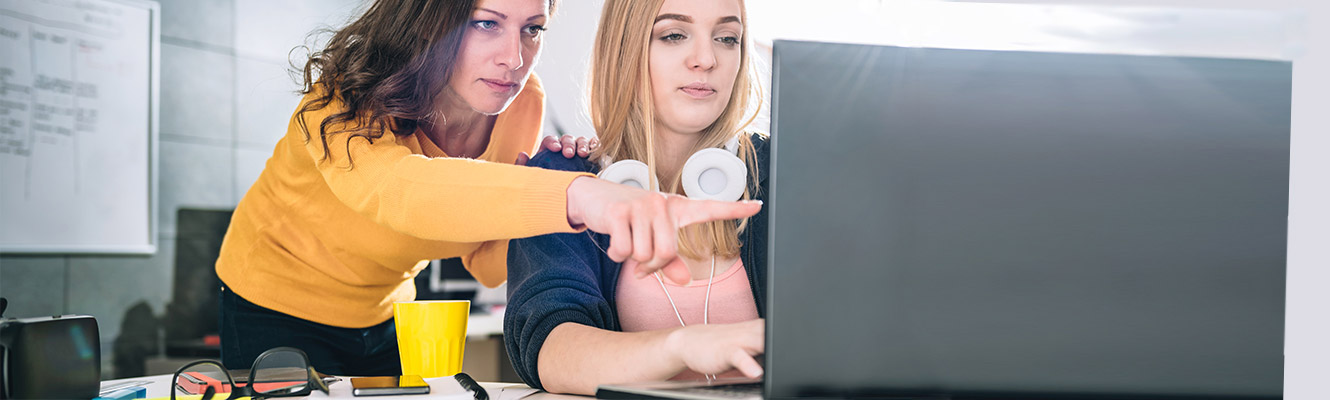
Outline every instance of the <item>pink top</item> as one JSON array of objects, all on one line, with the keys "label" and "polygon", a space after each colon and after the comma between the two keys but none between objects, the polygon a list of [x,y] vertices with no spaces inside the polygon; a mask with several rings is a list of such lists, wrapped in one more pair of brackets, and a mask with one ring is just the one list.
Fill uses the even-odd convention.
[{"label": "pink top", "polygon": [[[631,271],[623,269],[617,284],[616,305],[620,324],[623,332],[635,332],[679,327],[679,321],[658,280],[652,275],[637,280]],[[748,277],[741,260],[721,273],[721,266],[717,265],[718,271],[711,288],[708,322],[712,324],[741,322],[759,318]],[[704,304],[708,282],[705,277],[681,286],[664,279],[664,284],[687,325],[702,324]],[[670,379],[675,380],[704,379],[703,375],[690,371],[686,371]],[[720,377],[743,376],[737,371],[731,370]]]}]

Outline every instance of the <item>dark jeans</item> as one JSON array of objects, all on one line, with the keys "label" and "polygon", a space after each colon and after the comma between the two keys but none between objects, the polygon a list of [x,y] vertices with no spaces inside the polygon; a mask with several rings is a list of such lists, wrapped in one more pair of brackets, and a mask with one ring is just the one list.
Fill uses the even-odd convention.
[{"label": "dark jeans", "polygon": [[300,349],[307,354],[313,367],[319,372],[332,375],[371,376],[398,376],[401,372],[394,323],[392,319],[377,325],[361,329],[329,326],[288,315],[251,303],[233,292],[223,284],[219,298],[222,362],[229,369],[249,369],[258,355],[272,348],[286,346]]}]

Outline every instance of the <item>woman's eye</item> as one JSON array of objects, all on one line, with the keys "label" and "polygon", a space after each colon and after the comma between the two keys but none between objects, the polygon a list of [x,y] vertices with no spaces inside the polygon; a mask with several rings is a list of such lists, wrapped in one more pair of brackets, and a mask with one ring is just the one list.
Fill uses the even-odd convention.
[{"label": "woman's eye", "polygon": [[677,33],[672,33],[661,37],[661,41],[673,42],[682,40],[686,38],[683,34]]},{"label": "woman's eye", "polygon": [[491,31],[497,29],[498,25],[496,21],[482,20],[480,21],[473,21],[472,24],[475,28],[485,31]]},{"label": "woman's eye", "polygon": [[532,25],[525,28],[526,32],[528,36],[538,36],[542,32],[546,30],[545,26],[537,25]]},{"label": "woman's eye", "polygon": [[725,37],[720,37],[715,40],[719,42],[724,44],[728,46],[734,46],[739,44],[739,40],[738,37],[730,36]]}]

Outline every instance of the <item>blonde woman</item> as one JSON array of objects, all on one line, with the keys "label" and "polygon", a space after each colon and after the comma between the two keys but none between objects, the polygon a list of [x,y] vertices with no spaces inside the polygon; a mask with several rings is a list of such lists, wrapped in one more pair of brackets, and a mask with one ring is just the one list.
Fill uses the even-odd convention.
[{"label": "blonde woman", "polygon": [[[671,379],[696,379],[715,374],[760,376],[763,370],[754,357],[764,350],[763,293],[765,282],[765,210],[750,219],[714,222],[683,229],[677,239],[680,260],[655,273],[641,268],[636,257],[619,264],[605,252],[618,239],[591,233],[555,234],[511,241],[509,252],[509,306],[505,319],[505,342],[518,373],[528,384],[551,392],[593,394],[598,384]],[[635,159],[646,165],[649,184],[672,196],[684,194],[686,164],[694,154],[716,148],[731,148],[746,175],[738,178],[738,198],[760,201],[765,190],[766,135],[742,132],[755,114],[760,94],[751,75],[744,5],[741,0],[606,0],[596,39],[590,85],[591,116],[602,145],[589,159],[569,159],[546,152],[533,157],[530,165],[581,172],[599,172],[608,163]],[[656,243],[670,243],[672,238],[656,238]]]}]

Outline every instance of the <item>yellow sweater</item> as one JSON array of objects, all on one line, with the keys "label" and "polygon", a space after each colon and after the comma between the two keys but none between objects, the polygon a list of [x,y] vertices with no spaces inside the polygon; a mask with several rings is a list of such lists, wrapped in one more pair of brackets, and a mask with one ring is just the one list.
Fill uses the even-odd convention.
[{"label": "yellow sweater", "polygon": [[[351,328],[369,327],[391,318],[393,302],[415,299],[414,277],[431,259],[460,257],[472,275],[490,288],[505,282],[508,239],[558,232],[574,232],[566,218],[566,187],[581,174],[513,166],[519,150],[533,154],[540,139],[545,97],[540,82],[533,74],[509,108],[497,117],[487,149],[475,160],[448,157],[421,131],[400,138],[388,131],[371,144],[362,138],[351,139],[348,151],[346,132],[328,136],[330,158],[326,159],[317,128],[325,117],[344,108],[339,102],[303,115],[312,137],[307,141],[295,113],[257,181],[238,204],[223,243],[215,272],[239,296],[264,307],[321,324]],[[355,168],[347,169],[349,154]],[[345,126],[330,126],[331,133]]]}]

